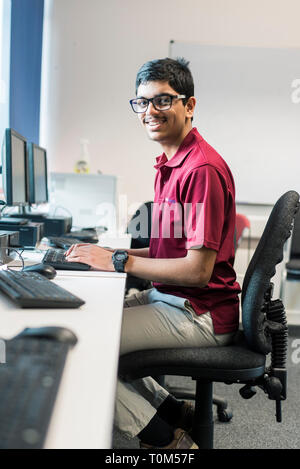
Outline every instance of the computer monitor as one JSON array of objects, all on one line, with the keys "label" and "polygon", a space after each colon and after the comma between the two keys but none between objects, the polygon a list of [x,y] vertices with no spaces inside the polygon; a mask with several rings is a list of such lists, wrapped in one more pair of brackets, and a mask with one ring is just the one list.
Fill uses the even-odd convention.
[{"label": "computer monitor", "polygon": [[18,206],[23,207],[28,205],[27,188],[26,161],[26,138],[19,134],[14,130],[9,128],[5,130],[2,149],[2,174],[3,188],[6,204],[9,206]]},{"label": "computer monitor", "polygon": [[33,143],[27,143],[28,183],[28,199],[30,204],[39,204],[48,202],[48,190],[47,167],[47,154],[45,149]]}]

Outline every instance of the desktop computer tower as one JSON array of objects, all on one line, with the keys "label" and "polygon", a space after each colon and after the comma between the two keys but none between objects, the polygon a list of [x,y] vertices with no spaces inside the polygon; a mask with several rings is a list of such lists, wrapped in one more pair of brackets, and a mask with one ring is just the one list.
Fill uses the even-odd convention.
[{"label": "desktop computer tower", "polygon": [[72,216],[65,217],[67,216],[49,216],[45,214],[38,214],[27,213],[23,214],[13,214],[9,217],[18,218],[25,218],[32,221],[32,222],[36,222],[43,223],[44,227],[43,236],[60,236],[70,231],[72,227]]},{"label": "desktop computer tower", "polygon": [[60,236],[70,231],[72,227],[72,216],[66,217],[61,216],[53,217],[48,216],[44,221],[44,236]]},{"label": "desktop computer tower", "polygon": [[0,231],[3,230],[13,232],[18,231],[19,235],[19,245],[23,247],[34,247],[41,240],[44,235],[44,227],[43,223],[31,222],[26,223],[21,225],[19,224],[10,225],[10,224],[1,223],[1,218],[0,221]]}]

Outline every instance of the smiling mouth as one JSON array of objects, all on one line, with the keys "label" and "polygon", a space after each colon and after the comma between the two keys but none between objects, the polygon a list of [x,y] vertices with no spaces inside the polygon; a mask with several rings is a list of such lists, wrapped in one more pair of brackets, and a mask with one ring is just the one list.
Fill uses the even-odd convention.
[{"label": "smiling mouth", "polygon": [[168,120],[165,118],[161,118],[163,119],[153,119],[149,120],[145,119],[144,122],[145,125],[152,130],[157,130]]}]

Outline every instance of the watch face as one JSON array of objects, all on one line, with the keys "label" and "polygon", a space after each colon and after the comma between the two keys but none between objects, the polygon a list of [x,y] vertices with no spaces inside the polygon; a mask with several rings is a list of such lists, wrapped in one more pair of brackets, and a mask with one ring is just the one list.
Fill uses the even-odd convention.
[{"label": "watch face", "polygon": [[123,260],[124,259],[124,255],[122,254],[117,254],[116,256],[116,260]]}]

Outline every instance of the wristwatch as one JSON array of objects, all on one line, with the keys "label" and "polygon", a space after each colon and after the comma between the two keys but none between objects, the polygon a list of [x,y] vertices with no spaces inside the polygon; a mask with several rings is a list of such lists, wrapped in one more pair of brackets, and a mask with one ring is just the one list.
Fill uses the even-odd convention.
[{"label": "wristwatch", "polygon": [[115,250],[112,256],[112,261],[116,272],[125,272],[125,265],[129,257],[127,251],[123,250]]}]

